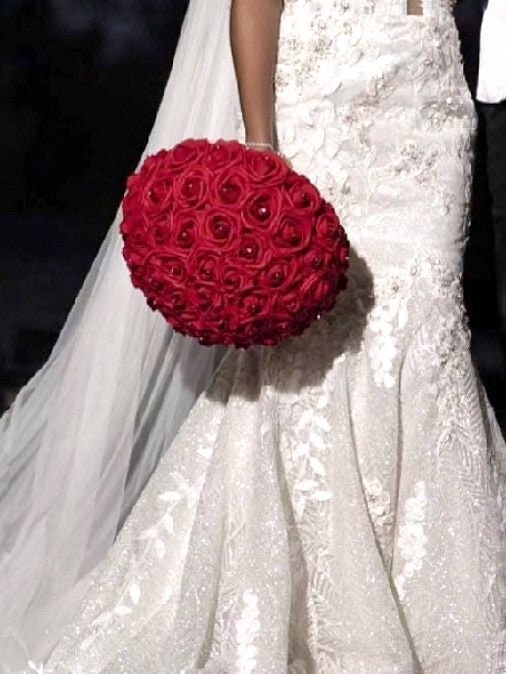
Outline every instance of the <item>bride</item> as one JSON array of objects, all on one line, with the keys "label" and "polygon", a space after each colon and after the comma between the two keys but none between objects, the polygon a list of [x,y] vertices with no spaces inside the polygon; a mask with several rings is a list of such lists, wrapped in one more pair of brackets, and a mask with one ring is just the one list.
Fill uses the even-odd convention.
[{"label": "bride", "polygon": [[221,353],[173,334],[128,284],[115,222],[47,366],[27,385],[1,424],[2,555],[0,559],[0,671],[81,674],[498,674],[506,669],[505,445],[470,360],[460,281],[469,192],[474,111],[463,77],[451,0],[365,0],[269,0],[191,0],[172,74],[146,151],[147,155],[188,136],[237,137],[268,152],[276,145],[297,170],[309,176],[338,209],[353,246],[350,282],[334,310],[299,337],[279,347]]}]

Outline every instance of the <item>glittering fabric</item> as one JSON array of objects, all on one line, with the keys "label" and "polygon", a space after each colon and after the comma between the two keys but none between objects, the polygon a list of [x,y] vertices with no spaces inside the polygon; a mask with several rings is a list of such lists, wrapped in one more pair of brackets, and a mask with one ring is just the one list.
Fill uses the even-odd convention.
[{"label": "glittering fabric", "polygon": [[298,169],[307,173],[336,205],[353,244],[351,281],[335,309],[299,338],[276,349],[256,349],[228,354],[208,391],[199,400],[132,513],[108,559],[93,577],[93,586],[74,623],[43,670],[34,662],[26,670],[53,674],[498,674],[505,672],[506,454],[504,443],[471,363],[460,281],[470,174],[470,145],[475,116],[464,81],[450,3],[425,0],[422,16],[409,15],[401,0],[285,0],[276,83],[280,147]]}]

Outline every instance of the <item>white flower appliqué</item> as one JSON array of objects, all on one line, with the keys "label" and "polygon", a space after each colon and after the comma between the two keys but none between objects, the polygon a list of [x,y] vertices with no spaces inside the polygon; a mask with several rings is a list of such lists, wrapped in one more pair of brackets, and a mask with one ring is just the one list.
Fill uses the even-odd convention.
[{"label": "white flower appliqu\u00e9", "polygon": [[384,489],[379,479],[375,478],[368,480],[364,480],[363,484],[368,507],[368,511],[375,530],[376,536],[385,550],[390,540],[391,531],[394,521],[394,514],[392,510],[391,499],[389,492]]},{"label": "white flower appliqu\u00e9", "polygon": [[243,594],[242,598],[244,605],[241,616],[236,625],[237,643],[237,671],[241,674],[252,674],[257,666],[257,661],[258,649],[255,643],[260,630],[258,599],[257,595],[247,589]]},{"label": "white flower appliqu\u00e9", "polygon": [[422,567],[422,563],[426,553],[427,537],[424,530],[427,500],[425,483],[420,481],[415,484],[415,496],[406,500],[404,507],[405,514],[403,523],[399,528],[397,543],[401,556],[405,561],[401,572],[395,579],[395,583],[400,599],[404,599],[406,592],[406,584]]},{"label": "white flower appliqu\u00e9", "polygon": [[400,292],[402,281],[393,279],[390,283],[390,295],[379,300],[371,313],[370,322],[370,328],[373,335],[369,349],[370,364],[374,374],[374,382],[381,387],[392,388],[395,384],[396,380],[392,372],[395,360],[399,352],[398,345],[399,333],[406,325],[408,321],[407,306],[407,292]]}]

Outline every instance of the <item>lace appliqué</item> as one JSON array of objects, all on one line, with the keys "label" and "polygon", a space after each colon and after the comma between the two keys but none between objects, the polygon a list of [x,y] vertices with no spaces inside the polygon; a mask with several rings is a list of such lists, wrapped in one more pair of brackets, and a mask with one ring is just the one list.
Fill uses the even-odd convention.
[{"label": "lace appliqu\u00e9", "polygon": [[258,650],[255,644],[260,629],[258,599],[255,593],[249,591],[245,591],[242,596],[243,608],[240,619],[236,622],[237,650],[238,655],[236,665],[239,674],[253,674],[257,665],[257,660]]},{"label": "lace appliqu\u00e9", "polygon": [[[159,561],[164,559],[171,538],[174,534],[174,512],[183,508],[193,509],[195,505],[202,488],[203,482],[203,477],[193,486],[188,483],[184,477],[175,471],[168,479],[167,484],[172,480],[175,488],[161,493],[158,497],[159,501],[166,505],[158,520],[140,534],[138,541],[145,546],[142,554],[136,563],[142,569],[150,556]],[[113,620],[124,618],[132,614],[136,607],[140,604],[142,596],[142,580],[136,576],[133,568],[128,576],[126,584],[115,606],[109,610],[99,614],[92,622],[90,626],[90,635],[82,641],[80,648],[83,652],[90,648],[103,630],[107,630]],[[162,601],[166,605],[172,597],[173,588],[168,584],[165,588]]]},{"label": "lace appliqu\u00e9", "polygon": [[[331,428],[328,420],[332,389],[332,382],[318,363],[313,362],[313,375],[319,384],[305,387],[303,382],[307,372],[307,355],[293,344],[279,350],[274,360],[276,371],[285,373],[277,387],[282,391],[276,395],[281,429],[285,429],[280,440],[290,487],[294,518],[292,534],[298,566],[303,557],[306,572],[295,572],[301,582],[300,591],[307,584],[304,593],[307,603],[304,613],[298,608],[293,617],[295,622],[292,628],[296,633],[298,622],[307,620],[308,643],[315,660],[323,662],[326,643],[331,644],[335,639],[337,629],[328,607],[333,604],[335,590],[331,572],[332,562],[326,537],[327,523],[331,515],[332,492],[328,483],[327,464],[329,460],[328,450],[331,445]],[[290,363],[290,375],[286,378],[287,369],[280,366],[280,362]],[[326,326],[322,324],[314,327],[325,332]],[[291,671],[297,671],[296,659],[291,666]],[[297,394],[292,395],[285,390],[298,390]],[[325,659],[332,660],[332,656],[329,652]]]},{"label": "lace appliqu\u00e9", "polygon": [[400,556],[405,560],[401,573],[395,577],[394,581],[400,600],[404,599],[406,594],[406,586],[409,582],[422,567],[423,559],[426,554],[427,537],[424,530],[427,500],[425,483],[421,481],[415,484],[415,495],[407,499],[404,505],[404,521],[399,527],[397,541],[397,546],[400,552]]},{"label": "lace appliqu\u00e9", "polygon": [[468,376],[469,364],[470,334],[464,308],[460,269],[454,269],[451,264],[443,260],[431,259],[421,262],[421,273],[428,281],[428,287],[432,299],[431,314],[428,321],[422,325],[415,339],[414,357],[420,374],[424,373],[427,378],[427,385],[436,399],[439,412],[438,417],[441,427],[438,448],[438,453],[450,446],[458,435],[455,431],[460,425],[462,413],[461,404],[461,392],[464,379]]},{"label": "lace appliqu\u00e9", "polygon": [[395,385],[396,379],[393,373],[394,362],[399,353],[398,342],[408,322],[408,311],[407,307],[409,295],[406,288],[402,286],[402,280],[394,277],[389,279],[384,283],[370,316],[370,329],[373,334],[368,350],[375,383],[379,386],[391,388]]},{"label": "lace appliqu\u00e9", "polygon": [[392,506],[390,493],[384,489],[379,479],[375,478],[374,479],[364,480],[363,484],[370,517],[374,527],[376,536],[381,547],[384,552],[388,549],[390,543],[394,521],[394,514]]}]

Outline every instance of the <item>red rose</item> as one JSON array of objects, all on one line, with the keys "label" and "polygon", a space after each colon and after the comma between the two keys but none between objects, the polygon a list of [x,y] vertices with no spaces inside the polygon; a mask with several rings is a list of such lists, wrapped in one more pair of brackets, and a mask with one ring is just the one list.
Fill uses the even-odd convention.
[{"label": "red rose", "polygon": [[141,185],[133,191],[130,191],[126,194],[122,204],[122,212],[123,210],[124,221],[128,220],[130,225],[133,226],[131,221],[135,221],[136,224],[144,222],[146,217],[145,211],[142,205],[143,199],[144,185]]},{"label": "red rose", "polygon": [[312,224],[310,218],[302,219],[291,214],[285,214],[281,216],[274,239],[275,243],[280,249],[294,253],[302,251],[306,249],[311,239],[312,231]]},{"label": "red rose", "polygon": [[141,195],[141,207],[145,213],[158,213],[168,208],[172,202],[173,182],[172,177],[162,176],[157,176],[150,183],[146,185]]},{"label": "red rose", "polygon": [[[141,207],[143,212],[157,212],[166,207],[167,204],[171,202],[172,193],[173,173],[168,171],[159,161],[157,164],[157,156],[148,158],[147,163],[142,167],[140,172],[129,179],[127,185],[128,191],[124,204],[127,209],[129,206],[129,196]],[[162,157],[168,153],[159,153]]]},{"label": "red rose", "polygon": [[204,327],[208,322],[208,318],[207,314],[212,311],[216,314],[217,312],[221,312],[228,306],[224,295],[211,286],[197,286],[188,292],[188,296],[192,304],[198,307],[198,318],[196,319],[201,327]]},{"label": "red rose", "polygon": [[241,226],[238,217],[232,212],[223,208],[211,209],[203,215],[202,224],[202,233],[209,244],[224,250],[229,249],[238,243]]},{"label": "red rose", "polygon": [[122,210],[123,212],[123,219],[120,226],[121,233],[125,236],[128,236],[139,230],[139,228],[143,229],[144,223],[143,215],[137,204],[132,200],[130,200],[130,205],[124,202]]},{"label": "red rose", "polygon": [[255,183],[261,183],[263,187],[268,186],[277,186],[282,184],[285,180],[290,170],[283,159],[271,151],[260,151],[251,148],[246,150],[242,166],[242,170],[247,177]]},{"label": "red rose", "polygon": [[213,183],[213,191],[216,196],[217,204],[226,207],[232,207],[239,208],[244,201],[248,193],[248,182],[246,177],[236,170],[226,171],[218,174]]},{"label": "red rose", "polygon": [[200,311],[205,312],[211,307],[212,298],[213,294],[212,290],[208,287],[200,287],[195,290],[195,292],[193,296],[193,300]]},{"label": "red rose", "polygon": [[315,225],[317,239],[327,246],[332,245],[341,237],[342,228],[333,208],[328,204],[326,204],[323,213],[318,216],[316,220]]},{"label": "red rose", "polygon": [[316,304],[327,303],[330,299],[335,297],[337,282],[336,278],[325,272],[319,275],[315,275],[310,277],[304,281],[301,287],[301,292],[306,301],[312,304]]},{"label": "red rose", "polygon": [[265,313],[271,304],[270,299],[268,294],[257,290],[252,291],[247,291],[243,293],[239,303],[240,309],[244,312],[245,318],[250,317],[254,317],[256,318]]},{"label": "red rose", "polygon": [[236,252],[237,259],[237,263],[241,265],[245,265],[247,269],[251,270],[264,268],[270,261],[272,252],[266,248],[260,237],[259,237],[252,234],[243,236]]},{"label": "red rose", "polygon": [[192,208],[197,209],[204,205],[209,191],[209,185],[211,178],[210,174],[202,169],[190,167],[184,171],[175,181],[173,187],[174,200],[180,208]]},{"label": "red rose", "polygon": [[219,254],[210,250],[202,250],[196,249],[191,255],[188,261],[188,267],[192,274],[198,279],[200,283],[207,284],[213,284],[217,282],[220,275],[221,262]]},{"label": "red rose", "polygon": [[171,218],[164,217],[153,221],[152,224],[151,234],[152,240],[155,245],[163,247],[169,244],[173,239],[173,224]]},{"label": "red rose", "polygon": [[197,162],[204,157],[207,151],[207,145],[204,141],[191,139],[182,142],[177,145],[170,151],[160,155],[160,163],[164,168],[172,173],[181,171],[187,167],[191,162]]},{"label": "red rose", "polygon": [[176,315],[182,315],[185,310],[187,306],[187,297],[186,292],[182,289],[176,288],[172,288],[166,295],[163,308],[165,312],[170,312],[172,316]]},{"label": "red rose", "polygon": [[336,260],[334,255],[323,247],[314,245],[304,254],[303,263],[308,273],[322,272],[321,270],[335,267]]},{"label": "red rose", "polygon": [[161,150],[157,153],[146,157],[139,171],[131,176],[127,182],[128,188],[134,187],[139,183],[145,184],[150,181],[153,177],[163,166],[171,152],[166,150]]},{"label": "red rose", "polygon": [[229,171],[232,166],[239,164],[243,156],[244,149],[242,145],[236,141],[218,141],[210,145],[204,160],[204,164],[210,169],[214,171],[225,168]]},{"label": "red rose", "polygon": [[295,212],[302,215],[307,213],[314,214],[318,212],[322,209],[324,202],[319,192],[306,177],[292,173],[287,179],[286,186],[286,190],[287,196]]},{"label": "red rose", "polygon": [[254,229],[269,227],[273,221],[279,219],[281,213],[283,202],[283,196],[280,190],[263,190],[260,192],[254,193],[248,196],[242,208],[242,213],[245,223]]},{"label": "red rose", "polygon": [[221,282],[224,288],[227,292],[234,293],[240,292],[246,289],[251,283],[250,278],[245,274],[244,270],[238,267],[228,265],[221,268]]},{"label": "red rose", "polygon": [[140,188],[138,187],[144,183],[145,177],[137,173],[133,173],[127,180],[126,187],[126,192],[134,192]]},{"label": "red rose", "polygon": [[163,250],[151,255],[149,259],[146,263],[146,274],[148,277],[155,275],[158,277],[163,276],[170,282],[177,286],[183,285],[186,281],[188,275],[186,262],[184,258],[172,253],[164,253]]},{"label": "red rose", "polygon": [[283,312],[293,315],[297,314],[301,310],[302,306],[303,297],[299,291],[292,291],[284,294],[278,298],[279,303],[278,306],[278,311]]},{"label": "red rose", "polygon": [[199,226],[199,219],[197,213],[191,209],[186,209],[188,210],[179,211],[173,216],[172,223],[172,240],[175,245],[183,249],[189,249],[194,246]]},{"label": "red rose", "polygon": [[294,259],[290,258],[283,262],[275,262],[262,272],[260,279],[262,286],[273,290],[277,290],[290,288],[293,284],[300,280],[300,273],[298,265]]},{"label": "red rose", "polygon": [[170,303],[172,297],[185,297],[186,295],[184,288],[172,282],[172,280],[165,272],[162,268],[147,265],[144,269],[143,275],[144,281],[143,285],[144,291],[149,301],[150,307],[161,311],[172,305]]},{"label": "red rose", "polygon": [[149,240],[144,231],[136,229],[127,235],[124,235],[125,246],[124,250],[126,255],[134,255],[145,258],[148,254],[152,252]]}]

